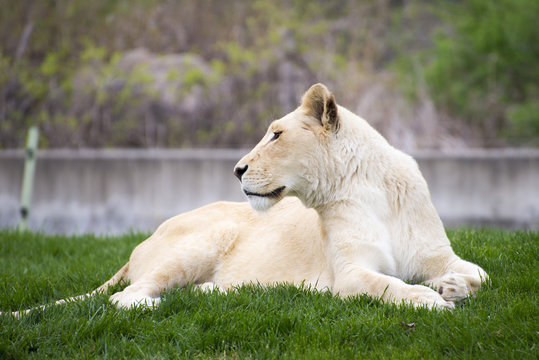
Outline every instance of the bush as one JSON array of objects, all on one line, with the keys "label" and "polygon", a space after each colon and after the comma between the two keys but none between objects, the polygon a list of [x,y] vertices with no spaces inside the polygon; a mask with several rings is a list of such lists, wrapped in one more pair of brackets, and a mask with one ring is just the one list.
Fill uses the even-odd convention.
[{"label": "bush", "polygon": [[[421,1],[280,0],[276,1],[210,0],[203,1],[131,0],[68,1],[12,2],[0,12],[0,134],[0,148],[22,147],[28,125],[39,124],[42,131],[41,147],[135,147],[252,146],[271,120],[293,109],[302,93],[314,82],[323,82],[333,89],[340,103],[368,118],[393,144],[402,148],[454,146],[455,143],[476,146],[484,145],[483,138],[538,143],[538,34],[535,27],[539,4],[534,0],[468,1]],[[126,56],[141,49],[149,53],[148,61],[179,56],[199,59],[196,65],[179,69],[168,65],[166,74],[142,66],[125,71],[117,65]],[[417,75],[409,88],[417,101],[406,103],[388,67],[396,57],[404,64],[400,73]],[[472,127],[481,129],[476,142],[458,138]],[[433,30],[441,21],[443,29],[433,41]]]},{"label": "bush", "polygon": [[539,101],[539,33],[537,29],[537,19],[539,15],[539,2],[532,0],[469,0],[449,4],[441,3],[443,11],[439,11],[442,17],[451,27],[439,32],[434,41],[433,49],[427,52],[425,75],[425,79],[431,94],[439,106],[455,116],[466,119],[478,125],[489,138],[505,137],[511,142],[522,141],[527,142],[536,141],[539,136],[539,113],[537,109]]}]

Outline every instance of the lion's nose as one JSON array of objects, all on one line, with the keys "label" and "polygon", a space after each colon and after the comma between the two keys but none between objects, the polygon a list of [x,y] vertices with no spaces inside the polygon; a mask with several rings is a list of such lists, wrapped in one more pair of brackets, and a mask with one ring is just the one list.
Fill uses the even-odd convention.
[{"label": "lion's nose", "polygon": [[248,167],[248,165],[243,165],[245,166],[237,166],[234,170],[234,175],[241,181],[243,174],[247,171]]}]

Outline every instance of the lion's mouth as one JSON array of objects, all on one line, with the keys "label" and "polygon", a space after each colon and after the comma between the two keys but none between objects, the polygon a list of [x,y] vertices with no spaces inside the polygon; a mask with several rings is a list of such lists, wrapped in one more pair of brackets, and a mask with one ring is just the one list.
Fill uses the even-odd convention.
[{"label": "lion's mouth", "polygon": [[269,198],[275,198],[279,197],[286,187],[284,186],[282,186],[268,193],[262,193],[264,194],[251,192],[247,190],[244,190],[245,195],[248,196],[266,197]]}]

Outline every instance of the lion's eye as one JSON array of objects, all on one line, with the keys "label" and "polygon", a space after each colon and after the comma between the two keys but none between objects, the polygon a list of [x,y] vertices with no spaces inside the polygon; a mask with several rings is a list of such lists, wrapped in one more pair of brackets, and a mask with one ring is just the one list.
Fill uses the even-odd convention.
[{"label": "lion's eye", "polygon": [[277,140],[282,133],[282,131],[275,131],[270,139],[270,141],[274,141]]}]

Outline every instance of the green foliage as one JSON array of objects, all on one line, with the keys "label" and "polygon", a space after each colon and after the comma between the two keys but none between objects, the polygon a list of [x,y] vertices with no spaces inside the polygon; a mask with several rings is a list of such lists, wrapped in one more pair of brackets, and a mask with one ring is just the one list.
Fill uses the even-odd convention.
[{"label": "green foliage", "polygon": [[511,125],[509,129],[504,134],[510,138],[517,138],[525,136],[530,136],[530,145],[539,145],[539,121],[539,101],[530,101],[508,108],[507,115]]},{"label": "green foliage", "polygon": [[[101,0],[89,1],[74,0],[68,3],[44,1],[29,8],[18,2],[0,14],[0,33],[5,40],[0,46],[6,60],[0,64],[11,76],[2,83],[1,119],[0,147],[17,147],[23,144],[28,124],[39,122],[42,129],[43,144],[55,147],[154,146],[247,146],[255,143],[269,121],[291,109],[288,103],[285,110],[279,102],[280,66],[284,60],[296,71],[302,71],[310,78],[300,85],[303,90],[314,81],[351,78],[336,69],[345,69],[347,63],[360,53],[366,45],[358,41],[370,30],[370,21],[362,22],[359,28],[350,12],[355,5],[348,1],[331,2],[295,0],[292,7],[286,0],[245,2],[240,0],[193,2],[189,0],[170,1],[160,0],[134,0],[129,2]],[[198,54],[210,67],[189,66],[183,71],[172,71],[166,74],[168,97],[179,104],[195,90],[199,99],[207,99],[204,107],[189,115],[173,107],[172,100],[163,105],[153,74],[137,66],[126,73],[118,65],[126,51],[141,47],[148,49],[151,54]],[[356,25],[348,30],[339,30],[341,40],[334,49],[331,39],[331,22],[341,18]],[[318,50],[319,44],[330,44],[326,54],[336,54],[325,60]],[[362,2],[367,10],[377,7],[375,0]],[[28,28],[34,29],[25,42],[20,35]],[[22,57],[16,59],[15,54],[23,42]],[[310,45],[318,44],[314,52]],[[233,118],[235,127],[228,123]]]},{"label": "green foliage", "polygon": [[[453,247],[457,254],[482,266],[490,275],[491,283],[483,287],[476,296],[453,311],[433,311],[386,305],[364,296],[344,300],[325,292],[316,292],[287,285],[264,288],[257,286],[244,286],[227,294],[201,292],[190,287],[164,293],[161,305],[155,310],[140,308],[128,311],[115,309],[107,300],[108,294],[77,302],[35,311],[20,320],[0,314],[0,357],[5,358],[219,358],[429,358],[502,358],[535,359],[538,325],[539,233],[468,229],[449,232]],[[126,262],[133,247],[146,237],[140,234],[104,238],[90,235],[70,237],[1,231],[0,236],[0,310],[5,311],[49,303],[60,298],[88,292],[107,280]]]},{"label": "green foliage", "polygon": [[[373,74],[384,73],[396,58],[408,92],[417,99],[426,88],[439,108],[482,129],[485,138],[505,137],[511,141],[538,144],[538,32],[534,29],[539,7],[535,0],[414,1],[408,2],[366,0],[362,1],[280,0],[275,1],[211,0],[201,1],[133,0],[128,2],[116,0],[74,0],[69,2],[43,1],[27,6],[27,1],[11,1],[0,13],[0,147],[21,147],[28,125],[38,123],[42,130],[42,143],[52,147],[122,147],[249,146],[256,142],[270,120],[291,110],[291,104],[281,99],[297,97],[312,83],[322,81],[335,88],[342,104],[356,106],[359,91],[377,84]],[[143,47],[154,57],[170,54],[194,56],[201,60],[182,69],[171,70],[164,76],[167,91],[157,87],[158,75],[142,66],[126,69],[122,62],[126,53]],[[195,96],[204,105],[189,112],[181,108],[182,100]],[[226,126],[232,118],[236,126]],[[31,28],[28,39],[22,35]]]},{"label": "green foliage", "polygon": [[183,83],[186,88],[187,91],[197,84],[203,84],[204,82],[205,76],[203,72],[200,68],[194,67],[185,72],[185,73],[183,77]]},{"label": "green foliage", "polygon": [[443,18],[452,25],[451,29],[439,33],[435,40],[433,51],[428,52],[430,59],[425,71],[425,79],[435,100],[449,112],[478,124],[494,136],[502,134],[526,139],[539,137],[539,112],[535,111],[539,102],[539,33],[537,29],[537,18],[539,14],[539,3],[534,0],[470,0],[452,4],[440,3],[445,11]]}]

